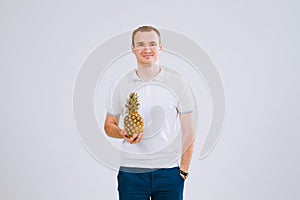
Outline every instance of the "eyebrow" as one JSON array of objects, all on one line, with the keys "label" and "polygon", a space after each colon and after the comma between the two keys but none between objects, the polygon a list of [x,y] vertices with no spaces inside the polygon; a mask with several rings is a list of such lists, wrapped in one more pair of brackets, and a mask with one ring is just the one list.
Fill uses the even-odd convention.
[{"label": "eyebrow", "polygon": [[[157,44],[157,42],[155,41],[150,41],[149,44]],[[137,42],[137,44],[144,44],[144,42]]]}]

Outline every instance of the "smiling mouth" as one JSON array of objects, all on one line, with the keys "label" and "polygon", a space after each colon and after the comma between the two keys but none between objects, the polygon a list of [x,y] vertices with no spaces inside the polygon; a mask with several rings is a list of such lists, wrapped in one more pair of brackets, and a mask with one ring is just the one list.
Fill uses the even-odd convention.
[{"label": "smiling mouth", "polygon": [[151,58],[153,56],[151,55],[145,55],[142,57],[147,58]]}]

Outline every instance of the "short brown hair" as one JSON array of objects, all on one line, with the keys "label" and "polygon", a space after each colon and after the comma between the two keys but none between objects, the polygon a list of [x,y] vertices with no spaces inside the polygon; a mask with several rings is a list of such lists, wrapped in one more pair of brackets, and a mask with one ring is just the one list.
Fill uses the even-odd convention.
[{"label": "short brown hair", "polygon": [[155,31],[159,37],[159,43],[161,43],[160,31],[159,33],[158,29],[155,28],[151,26],[142,26],[138,28],[133,31],[132,36],[132,45],[134,45],[134,38],[136,34],[136,33],[140,31],[141,32],[148,32]]}]

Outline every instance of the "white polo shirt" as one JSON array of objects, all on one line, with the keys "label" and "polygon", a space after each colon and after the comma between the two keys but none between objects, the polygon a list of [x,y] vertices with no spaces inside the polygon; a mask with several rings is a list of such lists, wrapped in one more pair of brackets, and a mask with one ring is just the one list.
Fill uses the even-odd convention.
[{"label": "white polo shirt", "polygon": [[125,104],[131,92],[137,92],[140,104],[138,113],[143,117],[145,126],[143,139],[138,144],[130,144],[124,141],[122,142],[121,166],[129,167],[150,168],[166,168],[178,166],[181,158],[181,135],[179,114],[188,113],[193,111],[194,105],[193,98],[190,89],[181,76],[167,71],[162,68],[160,72],[152,81],[146,82],[140,79],[137,75],[136,70],[133,70],[128,73],[118,82],[113,90],[112,94],[107,103],[107,111],[109,115],[120,116],[120,128],[122,128],[125,111]]}]

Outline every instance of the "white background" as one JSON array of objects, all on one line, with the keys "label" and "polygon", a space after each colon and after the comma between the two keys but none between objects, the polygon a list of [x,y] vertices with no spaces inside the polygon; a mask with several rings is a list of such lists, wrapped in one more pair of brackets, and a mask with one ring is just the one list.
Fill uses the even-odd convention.
[{"label": "white background", "polygon": [[115,35],[135,28],[140,25],[149,24],[162,28],[175,30],[191,38],[202,46],[216,65],[222,77],[226,92],[226,119],[222,137],[212,153],[205,160],[198,160],[200,140],[196,148],[190,171],[191,175],[186,182],[185,199],[234,200],[299,199],[300,171],[299,153],[300,149],[299,135],[300,129],[297,123],[300,118],[300,108],[298,104],[300,97],[299,81],[300,23],[299,4],[297,0],[277,1],[265,0],[237,1],[153,1],[67,1],[1,0],[0,5],[0,86],[1,97],[0,104],[0,198],[7,200],[33,200],[37,199],[50,200],[117,199],[116,180],[116,172],[103,166],[90,156],[81,144],[73,121],[72,102],[73,87],[82,62],[96,46]]}]

